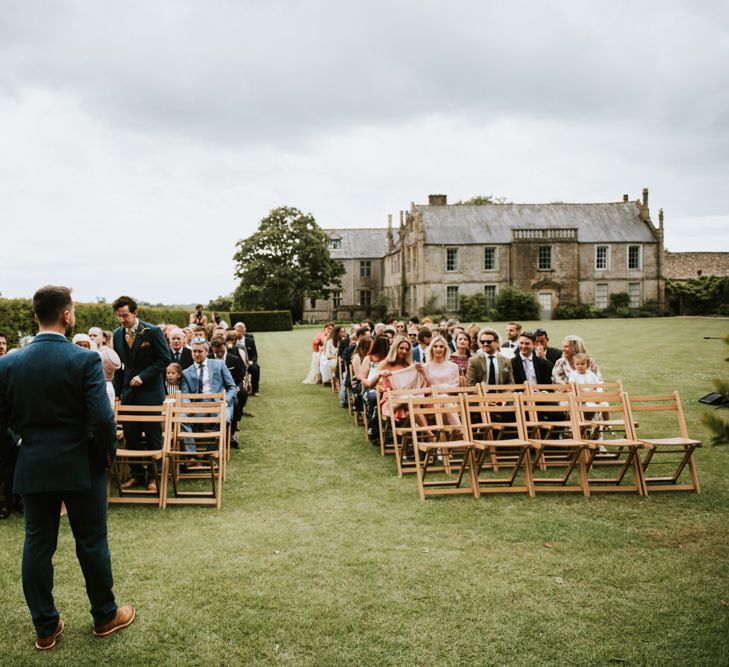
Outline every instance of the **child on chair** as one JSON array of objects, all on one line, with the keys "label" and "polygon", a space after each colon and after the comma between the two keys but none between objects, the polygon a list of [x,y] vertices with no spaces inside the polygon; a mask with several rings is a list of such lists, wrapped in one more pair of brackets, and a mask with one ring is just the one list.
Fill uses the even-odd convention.
[{"label": "child on chair", "polygon": [[589,368],[590,364],[589,356],[585,353],[576,353],[573,357],[572,361],[574,369],[569,372],[568,381],[578,384],[601,384],[601,381],[595,373]]},{"label": "child on chair", "polygon": [[180,364],[173,362],[168,365],[165,372],[166,382],[165,380],[166,393],[168,397],[176,394],[180,392],[180,385],[182,374],[182,368]]}]

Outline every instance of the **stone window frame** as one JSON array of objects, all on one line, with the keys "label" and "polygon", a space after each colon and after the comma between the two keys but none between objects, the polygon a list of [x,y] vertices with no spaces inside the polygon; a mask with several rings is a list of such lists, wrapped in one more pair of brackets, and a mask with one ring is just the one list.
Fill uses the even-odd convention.
[{"label": "stone window frame", "polygon": [[[455,285],[446,285],[446,302],[445,304],[447,312],[456,312],[459,307],[459,297],[460,295],[459,286]],[[452,308],[453,302],[453,298],[455,298],[455,306]]]},{"label": "stone window frame", "polygon": [[553,269],[553,260],[552,245],[540,245],[538,248],[538,270],[543,271],[548,271]]},{"label": "stone window frame", "polygon": [[640,308],[642,299],[642,287],[641,282],[637,281],[628,282],[628,294],[630,298],[629,305],[630,308]]},{"label": "stone window frame", "polygon": [[[483,250],[483,271],[498,271],[498,266],[497,257],[498,255],[496,246],[485,246]],[[487,266],[487,255],[489,254],[489,250],[491,255],[491,262],[492,266]]]},{"label": "stone window frame", "polygon": [[331,290],[330,293],[333,308],[339,308],[342,304],[343,294],[343,290],[340,289],[336,290]]},{"label": "stone window frame", "polygon": [[368,289],[360,289],[358,294],[359,306],[370,307],[372,304],[372,290]]},{"label": "stone window frame", "polygon": [[[604,309],[608,308],[609,304],[609,283],[595,283],[595,293],[594,297],[595,307],[600,309]],[[600,289],[598,288],[604,288],[604,295],[599,293]]]},{"label": "stone window frame", "polygon": [[450,247],[446,247],[446,266],[445,270],[449,273],[454,273],[459,271],[459,247],[452,246]]},{"label": "stone window frame", "polygon": [[496,299],[498,293],[498,289],[496,284],[485,284],[483,287],[483,291],[488,307],[494,307]]},{"label": "stone window frame", "polygon": [[337,250],[341,249],[342,245],[342,239],[340,238],[331,238],[330,236],[328,247],[331,250]]},{"label": "stone window frame", "polygon": [[[643,246],[640,244],[630,244],[627,246],[626,261],[626,265],[628,270],[643,270]],[[631,250],[637,250],[637,266],[631,266]]]},{"label": "stone window frame", "polygon": [[359,274],[360,278],[367,278],[371,277],[371,260],[359,260]]},{"label": "stone window frame", "polygon": [[[607,244],[595,244],[594,263],[595,271],[606,271],[610,270],[611,260],[611,247]],[[601,257],[601,250],[604,250],[604,256]]]}]

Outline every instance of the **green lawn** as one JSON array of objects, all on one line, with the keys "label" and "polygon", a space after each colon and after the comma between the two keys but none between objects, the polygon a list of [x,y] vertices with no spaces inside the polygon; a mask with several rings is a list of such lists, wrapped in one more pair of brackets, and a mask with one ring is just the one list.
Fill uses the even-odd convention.
[{"label": "green lawn", "polygon": [[[139,616],[131,628],[106,640],[92,638],[88,605],[68,526],[64,519],[56,562],[56,598],[67,627],[54,654],[36,654],[32,648],[33,630],[19,584],[23,529],[18,516],[0,523],[0,665],[458,665],[729,665],[729,449],[705,446],[697,455],[703,494],[656,494],[648,498],[607,494],[590,498],[552,494],[531,499],[511,495],[418,500],[415,478],[397,479],[394,460],[381,458],[327,388],[300,384],[308,369],[311,329],[256,335],[263,371],[262,396],[248,401],[255,417],[244,419],[243,450],[234,453],[221,509],[172,507],[163,513],[154,508],[113,506],[109,523],[118,601],[135,603]],[[681,390],[692,434],[709,440],[699,420],[704,408],[695,399],[711,390],[710,378],[727,372],[727,346],[702,336],[722,336],[729,330],[728,319],[675,319],[554,322],[548,326],[555,347],[566,333],[582,334],[607,379],[622,378],[631,392]]]}]

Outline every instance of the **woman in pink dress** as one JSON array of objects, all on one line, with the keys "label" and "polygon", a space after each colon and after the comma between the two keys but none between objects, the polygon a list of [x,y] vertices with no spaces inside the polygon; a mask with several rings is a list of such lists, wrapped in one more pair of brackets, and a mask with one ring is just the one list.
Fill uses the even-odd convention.
[{"label": "woman in pink dress", "polygon": [[334,327],[333,323],[326,323],[322,331],[317,332],[312,342],[312,355],[309,372],[307,376],[303,381],[304,384],[316,384],[321,382],[320,367],[320,355],[326,339],[329,335]]}]

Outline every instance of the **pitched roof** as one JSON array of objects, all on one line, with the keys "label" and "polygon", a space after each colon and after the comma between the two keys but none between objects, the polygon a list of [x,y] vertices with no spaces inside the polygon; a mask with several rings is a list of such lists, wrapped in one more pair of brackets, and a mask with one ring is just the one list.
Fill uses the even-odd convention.
[{"label": "pitched roof", "polygon": [[341,238],[341,249],[330,249],[330,254],[333,259],[383,258],[387,250],[387,228],[335,228],[337,229],[323,229],[332,238]]},{"label": "pitched roof", "polygon": [[685,280],[696,278],[700,275],[713,275],[719,277],[729,277],[729,252],[665,252],[664,274],[666,278],[676,280]]},{"label": "pitched roof", "polygon": [[580,204],[497,204],[475,205],[414,205],[415,210],[422,214],[426,243],[455,245],[472,244],[505,244],[512,242],[512,229],[553,229],[578,228],[578,242],[588,243],[601,242],[657,242],[649,226],[639,218],[640,206],[637,202],[618,202],[614,203]]}]

